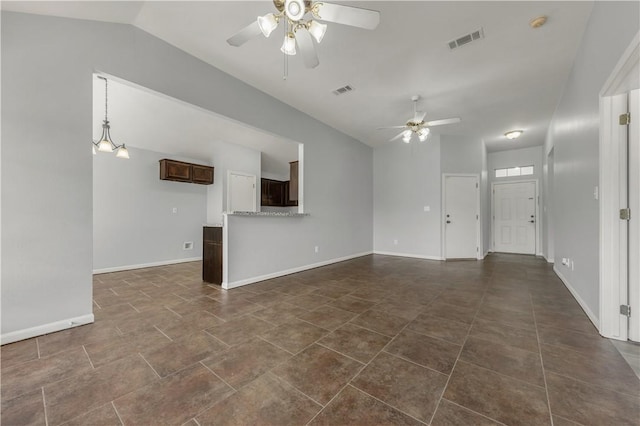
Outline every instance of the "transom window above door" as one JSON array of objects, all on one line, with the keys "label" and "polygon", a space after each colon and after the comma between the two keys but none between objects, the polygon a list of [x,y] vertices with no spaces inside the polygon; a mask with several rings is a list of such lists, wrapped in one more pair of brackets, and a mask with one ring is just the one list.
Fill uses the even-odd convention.
[{"label": "transom window above door", "polygon": [[498,178],[518,176],[534,175],[534,165],[529,165],[527,166],[518,166],[507,168],[495,169],[495,177]]}]

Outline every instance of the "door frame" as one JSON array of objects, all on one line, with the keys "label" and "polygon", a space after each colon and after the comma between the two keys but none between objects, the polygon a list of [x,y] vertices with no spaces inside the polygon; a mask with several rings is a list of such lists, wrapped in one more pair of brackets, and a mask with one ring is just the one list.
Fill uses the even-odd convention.
[{"label": "door frame", "polygon": [[484,251],[482,243],[481,225],[482,221],[481,207],[480,190],[480,174],[450,173],[442,173],[442,181],[441,216],[441,251],[443,260],[447,260],[446,255],[446,177],[475,177],[477,186],[476,197],[476,213],[477,217],[476,224],[476,238],[477,252],[476,259],[480,260],[484,258]]},{"label": "door frame", "polygon": [[599,311],[598,326],[600,334],[605,337],[626,341],[628,337],[628,318],[620,314],[620,306],[628,302],[628,290],[620,276],[619,259],[626,254],[620,246],[619,220],[620,196],[620,177],[618,171],[619,161],[617,129],[617,117],[614,117],[614,95],[627,92],[635,87],[629,87],[630,79],[637,78],[640,50],[640,31],[632,40],[603,86],[599,98],[600,123],[599,134],[599,244],[600,263],[599,290]]},{"label": "door frame", "polygon": [[520,180],[516,180],[499,182],[492,182],[491,187],[491,232],[490,239],[491,247],[491,251],[495,252],[495,186],[508,184],[529,183],[535,183],[535,196],[534,200],[535,204],[535,214],[536,218],[535,223],[535,243],[534,256],[540,256],[539,249],[540,251],[540,237],[539,233],[541,228],[541,220],[539,208],[540,203],[539,184],[538,179],[524,179]]},{"label": "door frame", "polygon": [[249,173],[229,170],[227,170],[226,195],[226,211],[231,213],[231,196],[230,198],[231,190],[231,175],[236,175],[241,176],[252,177],[254,181],[254,187],[253,208],[253,212],[257,212],[257,176]]}]

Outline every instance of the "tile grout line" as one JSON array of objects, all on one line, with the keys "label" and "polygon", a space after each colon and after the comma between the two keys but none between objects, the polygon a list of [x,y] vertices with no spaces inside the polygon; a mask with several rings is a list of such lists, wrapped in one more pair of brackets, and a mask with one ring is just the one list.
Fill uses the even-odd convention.
[{"label": "tile grout line", "polygon": [[235,387],[230,384],[220,376],[213,371],[213,370],[203,363],[203,360],[197,362],[200,364],[212,374],[219,379],[228,386],[235,392],[237,393],[239,391]]},{"label": "tile grout line", "polygon": [[533,302],[533,298],[530,292],[530,299],[532,310],[537,341],[538,343],[538,352],[541,364],[542,371],[544,384],[545,394],[547,401],[547,405],[549,412],[550,422],[551,426],[555,425],[554,424],[553,417],[550,400],[546,374],[546,370],[544,366],[544,362],[542,354],[542,344],[540,338],[537,322],[536,314]]},{"label": "tile grout line", "polygon": [[95,305],[98,306],[99,309],[103,309],[102,308],[93,297],[92,299],[93,303],[97,304]]},{"label": "tile grout line", "polygon": [[339,354],[343,356],[359,363],[360,364],[366,365],[367,364],[363,362],[354,358],[335,349],[329,347],[323,344],[318,341],[317,341],[314,343],[328,350],[330,350]]},{"label": "tile grout line", "polygon": [[82,345],[83,350],[88,359],[90,364],[93,370],[94,369],[95,371],[95,367],[86,349],[85,345]]},{"label": "tile grout line", "polygon": [[498,424],[507,426],[506,424],[499,421],[495,419],[489,417],[483,414],[464,406],[457,403],[446,398],[442,398],[451,404],[455,405],[467,411],[469,411],[493,422],[498,423]]},{"label": "tile grout line", "polygon": [[165,337],[171,341],[172,343],[173,341],[173,339],[166,334],[159,328],[155,325],[152,326]]},{"label": "tile grout line", "polygon": [[123,426],[125,425],[125,424],[120,415],[114,403],[114,401],[111,401],[111,404],[119,420]]},{"label": "tile grout line", "polygon": [[45,426],[48,426],[48,418],[46,402],[44,390],[44,386],[42,387],[41,388],[42,398],[43,406],[45,417]]},{"label": "tile grout line", "polygon": [[37,336],[35,340],[36,342],[36,347],[37,351],[38,359],[41,359],[41,355],[39,342],[39,338]]},{"label": "tile grout line", "polygon": [[138,354],[152,370],[156,375],[159,378],[157,379],[162,379],[162,378],[158,373],[144,357],[139,351]]},{"label": "tile grout line", "polygon": [[393,409],[394,410],[406,415],[419,422],[420,423],[427,425],[426,421],[421,420],[414,416],[415,415],[410,414],[399,408],[394,406],[359,388],[350,383],[346,386],[349,386],[353,388],[359,392],[363,393],[368,396]]},{"label": "tile grout line", "polygon": [[430,425],[433,421],[433,420],[443,398],[452,377],[461,355],[465,345],[468,339],[479,312],[482,304],[486,295],[487,289],[485,288],[484,292],[476,309],[473,317],[470,324],[465,337],[460,347],[458,354],[449,374],[447,380],[439,397],[434,410],[430,419],[428,423]]},{"label": "tile grout line", "polygon": [[564,378],[573,381],[577,382],[585,386],[596,390],[601,389],[616,393],[617,394],[638,399],[640,395],[634,394],[624,392],[600,385],[599,385],[579,379],[554,371],[549,372],[553,374]]}]

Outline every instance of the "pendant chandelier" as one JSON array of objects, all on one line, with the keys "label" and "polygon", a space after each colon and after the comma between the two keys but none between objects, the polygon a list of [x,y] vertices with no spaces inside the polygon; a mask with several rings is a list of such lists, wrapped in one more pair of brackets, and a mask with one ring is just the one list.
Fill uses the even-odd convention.
[{"label": "pendant chandelier", "polygon": [[98,151],[103,152],[112,152],[116,149],[116,157],[120,158],[129,159],[129,154],[125,144],[117,145],[112,141],[110,134],[110,127],[108,119],[108,82],[106,78],[101,76],[96,77],[105,81],[105,117],[102,126],[102,134],[97,142],[93,141],[93,148],[92,146],[93,155],[96,155],[96,146]]}]

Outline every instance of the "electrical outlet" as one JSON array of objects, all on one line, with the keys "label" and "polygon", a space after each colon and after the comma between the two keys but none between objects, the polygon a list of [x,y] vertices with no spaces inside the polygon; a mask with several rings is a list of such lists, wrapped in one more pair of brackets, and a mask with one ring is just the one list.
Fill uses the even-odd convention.
[{"label": "electrical outlet", "polygon": [[193,242],[184,242],[183,245],[183,250],[192,250],[193,248]]},{"label": "electrical outlet", "polygon": [[394,239],[393,242],[394,245],[398,245],[398,240],[396,239]]},{"label": "electrical outlet", "polygon": [[314,249],[315,253],[318,253],[319,251],[319,246],[315,246]]},{"label": "electrical outlet", "polygon": [[178,212],[178,208],[177,207],[173,207],[172,212],[174,214],[176,214]]},{"label": "electrical outlet", "polygon": [[430,206],[424,206],[424,212],[430,212]]}]

